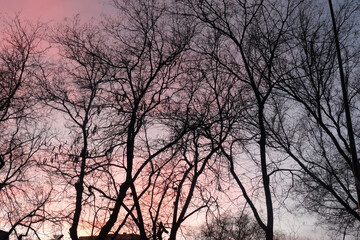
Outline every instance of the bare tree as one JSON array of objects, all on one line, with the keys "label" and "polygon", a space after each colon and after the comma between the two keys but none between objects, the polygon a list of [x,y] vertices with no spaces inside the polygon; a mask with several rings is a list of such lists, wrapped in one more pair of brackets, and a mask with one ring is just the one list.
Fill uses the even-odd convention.
[{"label": "bare tree", "polygon": [[[214,39],[213,41],[205,40],[201,41],[210,43],[210,47],[202,47],[201,52],[217,61],[225,71],[232,75],[239,82],[236,86],[242,98],[238,105],[244,107],[246,113],[239,118],[238,127],[242,132],[234,132],[234,142],[227,148],[223,147],[222,151],[225,157],[229,160],[231,173],[235,179],[259,224],[266,233],[268,239],[273,239],[273,205],[269,169],[271,165],[266,155],[267,134],[265,121],[268,101],[274,87],[279,81],[282,74],[281,67],[285,60],[285,54],[288,50],[287,41],[291,27],[291,20],[300,1],[277,2],[273,1],[228,1],[224,2],[216,1],[192,1],[187,3],[190,12],[184,13],[200,21],[206,39]],[[258,165],[261,173],[262,185],[266,202],[266,221],[259,215],[259,207],[255,206],[254,200],[246,189],[237,172],[235,155],[237,151],[233,147],[241,149],[247,137],[249,143],[257,143],[259,147],[257,150],[259,158]],[[251,156],[257,162],[256,154],[250,150]],[[241,133],[245,137],[240,137]]]},{"label": "bare tree", "polygon": [[[114,5],[119,12],[120,20],[116,17],[107,19],[103,26],[82,24],[77,20],[59,29],[52,39],[60,48],[64,61],[54,70],[44,71],[42,85],[44,102],[65,117],[71,139],[63,138],[59,145],[54,148],[53,161],[47,165],[64,178],[67,184],[75,187],[75,191],[67,190],[66,192],[75,196],[75,203],[69,215],[71,224],[70,233],[72,239],[78,239],[78,232],[80,225],[90,224],[92,219],[93,234],[102,240],[111,231],[119,232],[125,225],[129,226],[129,219],[135,224],[143,240],[147,238],[147,231],[140,203],[144,191],[142,174],[155,161],[160,161],[173,145],[177,143],[187,131],[188,124],[181,125],[178,132],[171,137],[164,132],[158,139],[152,136],[147,139],[147,134],[152,128],[163,125],[158,120],[161,112],[169,103],[169,99],[177,88],[182,52],[187,48],[192,32],[187,26],[174,25],[167,14],[167,6],[155,1],[146,2],[140,1],[127,5],[115,0]],[[90,217],[86,217],[83,213],[90,213]]]},{"label": "bare tree", "polygon": [[[1,133],[0,142],[0,202],[1,206],[0,215],[1,226],[7,228],[8,236],[12,234],[20,238],[29,234],[33,234],[39,238],[37,234],[38,228],[48,216],[44,206],[50,198],[51,186],[50,182],[43,188],[41,183],[43,179],[37,167],[38,159],[38,154],[46,144],[48,137],[43,127],[35,121],[40,118],[40,113],[37,109],[36,100],[32,91],[35,85],[34,75],[38,70],[45,49],[41,45],[44,27],[40,24],[33,24],[23,21],[17,15],[13,18],[3,21],[2,38],[0,53],[0,129]],[[35,171],[39,172],[38,180],[34,174]]]},{"label": "bare tree", "polygon": [[85,182],[85,177],[93,171],[93,168],[101,168],[103,163],[97,163],[98,159],[104,159],[105,155],[104,144],[98,138],[98,131],[101,131],[101,122],[102,118],[101,111],[106,107],[105,100],[107,100],[106,96],[99,96],[104,87],[104,83],[109,71],[109,67],[101,62],[87,47],[94,51],[99,51],[99,47],[101,43],[101,35],[94,26],[88,25],[81,25],[77,17],[72,24],[58,29],[52,40],[59,48],[61,52],[62,58],[59,65],[55,65],[51,68],[45,69],[41,77],[42,81],[41,85],[42,91],[40,97],[53,111],[57,111],[57,118],[64,116],[64,121],[69,129],[70,138],[58,137],[58,144],[53,146],[52,156],[49,157],[49,162],[43,162],[44,166],[47,166],[57,174],[64,177],[65,183],[75,186],[75,200],[73,214],[71,223],[70,234],[72,239],[78,239],[77,233],[84,202],[83,198]]},{"label": "bare tree", "polygon": [[[348,113],[354,120],[358,114],[357,106],[358,96],[357,76],[358,68],[358,47],[352,43],[357,30],[353,20],[358,10],[358,5],[351,1],[340,4],[335,19],[338,29],[334,32],[330,14],[328,9],[314,4],[310,12],[308,6],[299,8],[299,16],[294,24],[298,24],[299,28],[294,32],[294,46],[288,66],[293,69],[279,87],[283,94],[275,110],[277,114],[277,119],[268,124],[273,131],[270,135],[278,144],[273,147],[283,149],[299,165],[289,172],[300,178],[296,186],[298,196],[303,196],[303,204],[306,209],[319,215],[328,228],[341,232],[344,236],[352,231],[358,232],[359,214],[357,210],[358,201],[356,195],[357,190],[353,180],[356,175],[354,171],[353,152],[349,138],[352,134],[348,132],[349,128]],[[342,54],[342,67],[339,63],[338,51]],[[351,124],[354,129],[358,129],[357,122]],[[339,71],[344,71],[342,77],[338,77]],[[359,137],[355,133],[354,142]],[[349,98],[345,100],[348,93]],[[315,10],[318,14],[314,15]]]},{"label": "bare tree", "polygon": [[[180,26],[174,25],[168,15],[168,8],[166,4],[155,1],[146,2],[138,1],[129,5],[116,0],[115,6],[127,19],[127,25],[119,24],[119,19],[111,19],[105,27],[108,33],[118,44],[109,46],[112,50],[109,60],[117,73],[113,79],[111,92],[116,100],[114,111],[124,115],[126,130],[122,136],[122,131],[114,132],[125,144],[120,151],[125,154],[122,160],[125,167],[125,180],[118,189],[118,194],[114,203],[114,209],[106,223],[102,228],[98,237],[100,239],[107,234],[115,223],[121,207],[124,203],[127,190],[131,191],[134,208],[136,213],[133,219],[137,226],[142,239],[147,239],[145,221],[139,199],[143,190],[139,191],[142,185],[138,183],[143,170],[156,161],[162,154],[167,152],[187,131],[187,125],[181,126],[180,131],[170,138],[166,134],[166,129],[162,136],[153,143],[146,142],[146,133],[151,132],[151,128],[162,123],[157,121],[159,111],[166,108],[172,95],[177,88],[183,51],[187,48],[192,33],[186,25]],[[125,125],[121,122],[115,122],[117,128]],[[141,151],[147,149],[145,153]]]},{"label": "bare tree", "polygon": [[[349,144],[349,149],[351,156],[351,163],[355,186],[357,195],[358,209],[360,215],[360,167],[359,160],[357,156],[357,150],[355,140],[355,136],[353,128],[350,105],[349,102],[349,91],[347,85],[348,80],[345,75],[340,44],[340,40],[339,35],[338,28],[334,13],[332,1],[328,0],[332,22],[333,28],[334,42],[335,42],[340,79],[341,84],[342,96],[344,105],[344,109],[346,122],[346,126]],[[345,13],[351,17],[351,12],[349,13]],[[359,7],[355,6],[355,12]]]}]

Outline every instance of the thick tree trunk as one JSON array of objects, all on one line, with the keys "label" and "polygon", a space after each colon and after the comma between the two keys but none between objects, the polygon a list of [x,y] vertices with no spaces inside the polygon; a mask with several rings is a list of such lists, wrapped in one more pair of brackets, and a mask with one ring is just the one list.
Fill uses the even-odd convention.
[{"label": "thick tree trunk", "polygon": [[263,111],[264,109],[263,104],[260,103],[259,110],[259,120],[260,138],[259,142],[260,148],[260,156],[261,166],[263,185],[265,195],[267,214],[266,240],[273,240],[273,227],[274,223],[273,218],[273,209],[271,193],[270,186],[270,179],[267,171],[266,148],[266,133],[265,128]]},{"label": "thick tree trunk", "polygon": [[78,226],[80,219],[82,208],[82,198],[84,187],[83,188],[85,173],[86,159],[87,145],[88,145],[87,141],[86,126],[86,122],[85,124],[82,130],[83,130],[83,135],[84,141],[83,148],[81,152],[81,167],[79,179],[75,184],[76,196],[76,200],[75,211],[71,228],[69,230],[71,239],[74,240],[78,240],[78,233],[77,235]]}]

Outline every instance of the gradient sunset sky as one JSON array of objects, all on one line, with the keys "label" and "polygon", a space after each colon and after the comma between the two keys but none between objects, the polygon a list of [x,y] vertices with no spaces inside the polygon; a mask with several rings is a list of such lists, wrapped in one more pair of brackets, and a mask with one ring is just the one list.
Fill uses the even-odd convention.
[{"label": "gradient sunset sky", "polygon": [[61,21],[65,18],[70,18],[79,13],[81,17],[87,19],[94,17],[96,18],[102,16],[100,15],[112,9],[107,3],[110,1],[102,0],[0,0],[0,16],[7,15],[12,16],[16,13],[20,12],[21,18],[31,20],[35,20],[48,21],[52,20],[57,21]]}]

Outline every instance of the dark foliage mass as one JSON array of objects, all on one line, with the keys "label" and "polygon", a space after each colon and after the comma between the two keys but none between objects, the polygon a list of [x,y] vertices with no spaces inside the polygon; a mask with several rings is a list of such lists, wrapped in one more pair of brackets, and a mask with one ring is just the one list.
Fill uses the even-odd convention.
[{"label": "dark foliage mass", "polygon": [[[115,14],[96,21],[83,22],[79,16],[56,25],[47,25],[23,20],[18,16],[3,21],[0,51],[0,193],[0,226],[11,239],[77,239],[86,234],[94,239],[123,238],[125,232],[137,234],[131,236],[145,240],[178,239],[185,236],[209,240],[281,239],[276,216],[285,209],[311,213],[333,238],[360,238],[360,173],[358,150],[360,125],[359,96],[359,26],[360,6],[357,1],[263,0],[242,1],[238,0],[180,0],[172,1],[142,0],[130,1],[112,0]],[[199,235],[191,232],[203,222]]]},{"label": "dark foliage mass", "polygon": [[241,213],[238,217],[232,216],[226,216],[219,218],[213,220],[210,224],[206,225],[201,229],[201,233],[199,237],[200,239],[209,240],[220,240],[224,239],[233,240],[253,240],[257,239],[258,240],[265,239],[265,235],[261,228],[256,222],[251,220],[249,216]]}]

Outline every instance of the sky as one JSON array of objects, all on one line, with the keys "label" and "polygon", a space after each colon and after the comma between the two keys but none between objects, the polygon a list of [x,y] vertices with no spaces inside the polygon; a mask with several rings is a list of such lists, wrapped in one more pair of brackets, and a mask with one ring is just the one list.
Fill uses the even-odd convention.
[{"label": "sky", "polygon": [[82,18],[89,19],[93,17],[97,18],[107,11],[111,10],[111,6],[108,4],[104,4],[109,1],[101,0],[0,0],[0,15],[9,15],[11,16],[16,13],[20,12],[21,18],[31,20],[52,21],[61,21],[66,18],[70,18],[79,13]]}]

